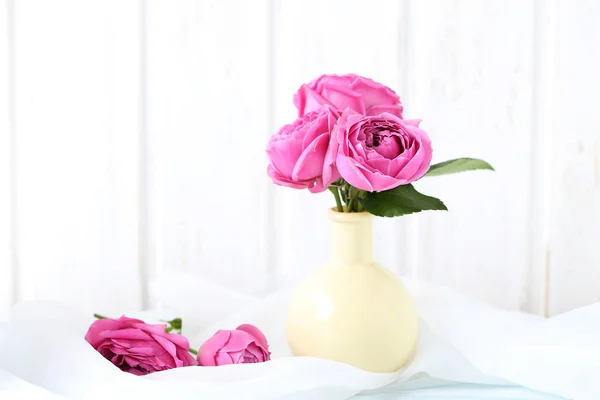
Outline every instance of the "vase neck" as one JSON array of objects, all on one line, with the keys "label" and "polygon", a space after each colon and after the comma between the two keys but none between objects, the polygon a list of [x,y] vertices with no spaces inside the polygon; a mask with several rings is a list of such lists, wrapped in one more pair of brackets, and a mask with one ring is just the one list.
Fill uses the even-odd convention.
[{"label": "vase neck", "polygon": [[372,255],[372,222],[373,216],[367,213],[339,213],[331,211],[329,215],[332,222],[332,236],[331,241],[332,245],[331,258],[334,263],[352,264],[369,263],[373,262]]}]

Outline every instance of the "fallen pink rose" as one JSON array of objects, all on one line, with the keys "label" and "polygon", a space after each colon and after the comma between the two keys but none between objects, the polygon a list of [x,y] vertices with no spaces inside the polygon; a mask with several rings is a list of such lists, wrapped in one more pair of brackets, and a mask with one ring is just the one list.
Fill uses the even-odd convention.
[{"label": "fallen pink rose", "polygon": [[189,353],[189,342],[185,337],[178,334],[172,334],[165,331],[166,325],[160,324],[147,324],[140,320],[123,316],[117,320],[108,318],[96,320],[89,328],[85,338],[100,354],[122,370],[137,375],[143,375],[154,372],[180,367],[197,365],[196,361]]},{"label": "fallen pink rose", "polygon": [[215,366],[231,364],[256,363],[262,362],[270,360],[269,346],[265,335],[255,326],[248,324],[238,326],[235,330],[219,330],[200,347],[198,354],[198,358],[199,365],[206,366]]}]

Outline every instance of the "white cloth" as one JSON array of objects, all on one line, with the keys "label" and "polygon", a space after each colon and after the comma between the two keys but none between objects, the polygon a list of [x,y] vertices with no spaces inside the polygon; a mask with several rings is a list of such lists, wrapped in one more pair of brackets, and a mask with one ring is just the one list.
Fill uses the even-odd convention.
[{"label": "white cloth", "polygon": [[[346,365],[326,360],[290,356],[284,333],[284,316],[289,290],[285,289],[264,298],[246,296],[191,276],[168,275],[154,289],[161,299],[162,310],[127,315],[151,322],[176,316],[182,317],[185,334],[195,349],[218,329],[232,329],[242,323],[251,323],[263,330],[270,342],[273,359],[266,363],[212,367],[188,367],[155,373],[141,377],[123,373],[98,354],[83,338],[92,318],[76,314],[62,305],[43,302],[24,303],[15,307],[10,322],[0,336],[0,371],[0,390],[9,373],[38,387],[23,384],[26,390],[42,390],[72,399],[206,399],[346,399],[358,393],[395,393],[415,385],[415,380],[425,377],[448,381],[496,385],[514,384],[562,397],[585,400],[600,399],[600,302],[550,319],[520,313],[497,310],[434,284],[406,282],[416,301],[421,321],[421,335],[415,359],[404,369],[392,374],[374,374]],[[11,399],[0,392],[0,398]]]}]

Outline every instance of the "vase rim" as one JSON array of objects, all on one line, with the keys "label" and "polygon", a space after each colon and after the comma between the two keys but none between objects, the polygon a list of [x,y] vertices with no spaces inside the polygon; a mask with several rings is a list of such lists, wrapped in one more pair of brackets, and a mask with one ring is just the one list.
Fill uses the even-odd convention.
[{"label": "vase rim", "polygon": [[328,216],[330,220],[337,222],[354,222],[367,221],[373,219],[374,217],[373,215],[365,211],[361,212],[351,212],[353,213],[339,212],[335,207],[331,207],[333,208],[328,209]]}]

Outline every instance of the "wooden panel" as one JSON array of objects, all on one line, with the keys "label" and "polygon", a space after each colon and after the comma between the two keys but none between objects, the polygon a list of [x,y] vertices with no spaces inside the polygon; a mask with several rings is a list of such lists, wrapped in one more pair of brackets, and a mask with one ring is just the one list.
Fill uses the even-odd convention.
[{"label": "wooden panel", "polygon": [[9,105],[10,97],[10,68],[9,49],[11,45],[12,34],[11,13],[7,6],[7,0],[0,0],[0,32],[7,33],[0,36],[0,322],[6,317],[13,300],[12,279],[11,234],[12,229],[11,212],[12,193],[11,174],[11,137],[9,116],[12,112]]},{"label": "wooden panel", "polygon": [[[273,121],[272,132],[276,131],[282,125],[293,121],[297,114],[292,102],[292,96],[302,83],[306,83],[324,73],[355,73],[373,78],[395,89],[402,96],[404,79],[397,67],[402,57],[403,41],[398,45],[401,34],[399,2],[383,0],[366,2],[357,0],[321,1],[313,0],[300,2],[276,0],[274,6],[273,60],[274,64]],[[329,192],[315,195],[305,191],[276,187],[274,203],[277,257],[275,261],[282,274],[290,276],[306,273],[329,257],[329,222],[326,214],[327,208],[335,205],[333,197]],[[396,271],[400,271],[398,253],[403,247],[401,236],[402,221],[377,219],[375,227],[375,255],[380,262]]]},{"label": "wooden panel", "polygon": [[531,196],[528,200],[530,208],[530,242],[529,247],[530,253],[529,280],[530,284],[526,299],[526,310],[544,316],[548,316],[548,300],[549,292],[548,281],[549,275],[548,264],[549,260],[548,254],[550,218],[551,192],[553,181],[551,172],[552,166],[552,158],[551,137],[554,124],[553,119],[554,113],[552,109],[553,104],[554,62],[554,22],[555,18],[553,1],[535,0],[534,45],[534,72],[532,78],[533,88],[532,141],[531,186],[530,190]]},{"label": "wooden panel", "polygon": [[600,252],[598,246],[600,242],[600,114],[596,103],[593,99],[600,90],[598,75],[600,68],[598,45],[600,41],[600,27],[597,22],[600,11],[600,3],[591,0],[574,2],[558,0],[555,4],[554,88],[553,92],[552,161],[551,177],[554,184],[551,195],[549,265],[550,285],[549,314],[556,314],[600,300]]},{"label": "wooden panel", "polygon": [[439,1],[411,2],[411,42],[414,47],[410,68],[411,115],[423,118],[422,126],[429,132],[434,144],[434,162],[462,156],[480,157],[491,162],[498,172],[475,172],[446,177],[428,178],[416,184],[417,189],[442,199],[451,211],[419,214],[417,228],[414,233],[420,237],[419,251],[412,259],[420,278],[439,282],[500,307],[512,309],[529,308],[527,293],[532,283],[529,278],[529,227],[532,147],[531,143],[534,16],[533,1]]},{"label": "wooden panel", "polygon": [[16,73],[16,155],[19,205],[18,209],[19,299],[26,300],[35,298],[62,300],[87,311],[116,313],[140,306],[140,296],[137,239],[138,213],[138,155],[140,82],[139,78],[140,12],[138,2],[105,1],[101,2],[51,1],[15,1]]},{"label": "wooden panel", "polygon": [[237,2],[201,1],[173,2],[149,1],[147,6],[148,108],[149,143],[154,172],[152,191],[156,194],[157,262],[158,273],[165,270],[192,271],[234,288],[249,291],[258,289],[268,270],[268,179],[266,175],[265,147],[269,128],[269,24],[268,1]]}]

